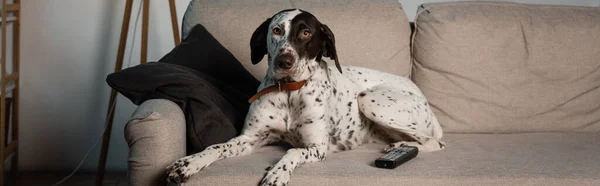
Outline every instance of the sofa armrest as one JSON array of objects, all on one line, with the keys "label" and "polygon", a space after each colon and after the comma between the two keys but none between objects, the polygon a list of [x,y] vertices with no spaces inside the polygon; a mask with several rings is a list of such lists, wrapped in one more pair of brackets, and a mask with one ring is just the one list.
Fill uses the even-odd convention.
[{"label": "sofa armrest", "polygon": [[183,112],[178,105],[171,101],[164,99],[152,99],[144,102],[138,107],[125,127],[125,137],[129,147],[128,167],[129,177],[129,185],[135,186],[140,185],[149,186],[166,184],[166,167],[178,159],[185,156],[186,150],[186,130],[185,120]]}]

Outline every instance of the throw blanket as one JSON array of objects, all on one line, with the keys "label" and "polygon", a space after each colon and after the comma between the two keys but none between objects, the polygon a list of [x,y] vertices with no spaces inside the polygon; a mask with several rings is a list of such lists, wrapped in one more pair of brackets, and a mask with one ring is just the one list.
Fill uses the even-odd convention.
[{"label": "throw blanket", "polygon": [[149,99],[161,98],[170,100],[178,104],[184,112],[186,118],[188,147],[188,154],[196,153],[213,144],[224,142],[240,134],[249,106],[247,101],[256,91],[260,82],[253,77],[228,50],[223,47],[202,25],[196,25],[182,43],[157,62],[151,62],[122,70],[108,75],[106,80],[109,85],[137,105]]}]

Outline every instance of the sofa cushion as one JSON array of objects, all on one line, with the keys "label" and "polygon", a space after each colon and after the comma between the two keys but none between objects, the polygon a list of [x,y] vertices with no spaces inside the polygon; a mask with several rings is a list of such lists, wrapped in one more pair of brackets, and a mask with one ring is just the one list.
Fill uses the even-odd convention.
[{"label": "sofa cushion", "polygon": [[[446,149],[430,153],[420,152],[417,157],[394,169],[383,169],[374,167],[374,160],[383,154],[379,152],[387,145],[370,144],[362,146],[354,150],[332,154],[324,162],[305,164],[294,170],[291,178],[290,185],[342,185],[346,186],[357,185],[407,185],[600,185],[600,166],[596,166],[600,159],[597,155],[600,150],[598,143],[600,135],[588,133],[532,133],[530,134],[447,134],[444,139],[448,145]],[[281,158],[285,151],[282,147],[268,146],[259,149],[251,155],[221,160],[215,162],[192,177],[185,185],[256,185],[262,177],[266,167],[275,163]]]},{"label": "sofa cushion", "polygon": [[416,20],[416,31],[412,50],[414,59],[413,79],[428,98],[445,132],[531,132],[554,131],[600,132],[600,9],[592,7],[529,5],[513,3],[473,2],[454,3],[427,3],[420,7]]},{"label": "sofa cushion", "polygon": [[408,76],[410,72],[410,29],[409,22],[399,3],[395,0],[377,0],[371,1],[349,0],[332,0],[328,1],[316,0],[297,0],[291,1],[269,0],[233,0],[223,1],[201,0],[192,0],[188,6],[182,22],[182,35],[186,38],[188,30],[200,22],[222,44],[258,79],[262,80],[266,72],[266,57],[258,65],[251,65],[250,54],[250,38],[255,29],[265,20],[281,10],[291,8],[299,8],[311,12],[323,23],[328,25],[335,35],[337,51],[341,65],[353,65],[373,68],[396,74]]}]

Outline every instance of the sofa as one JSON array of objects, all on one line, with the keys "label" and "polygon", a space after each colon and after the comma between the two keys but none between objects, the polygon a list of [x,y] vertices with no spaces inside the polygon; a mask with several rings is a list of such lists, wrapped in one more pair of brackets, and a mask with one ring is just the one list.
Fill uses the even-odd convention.
[{"label": "sofa", "polygon": [[[374,167],[374,160],[382,154],[383,144],[367,144],[353,150],[332,154],[323,162],[302,165],[293,172],[289,185],[600,185],[600,76],[600,8],[548,5],[521,4],[506,2],[454,2],[426,3],[419,6],[414,20],[408,20],[401,4],[394,0],[333,0],[329,1],[311,0],[285,1],[232,0],[226,1],[192,0],[186,10],[182,24],[182,34],[184,39],[194,25],[201,24],[232,53],[253,76],[262,80],[267,62],[251,65],[249,39],[254,29],[268,17],[284,8],[301,8],[314,14],[334,31],[340,63],[371,68],[411,78],[425,94],[444,131],[443,141],[448,145],[444,150],[429,153],[421,152],[417,157],[394,169],[383,169]],[[186,154],[186,125],[184,113],[178,105],[167,99],[149,99],[140,104],[125,127],[125,137],[129,146],[129,185],[166,185],[165,167]],[[251,155],[217,161],[190,178],[184,185],[257,185],[268,166],[276,163],[286,150],[284,145],[268,145],[257,150]]]}]

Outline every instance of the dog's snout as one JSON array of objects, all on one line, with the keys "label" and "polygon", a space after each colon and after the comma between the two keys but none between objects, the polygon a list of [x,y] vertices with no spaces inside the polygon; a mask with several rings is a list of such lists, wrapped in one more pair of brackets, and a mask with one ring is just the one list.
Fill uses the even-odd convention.
[{"label": "dog's snout", "polygon": [[288,69],[292,68],[292,67],[294,63],[294,59],[292,55],[288,53],[283,53],[285,54],[280,54],[275,61],[278,68],[287,70]]}]

